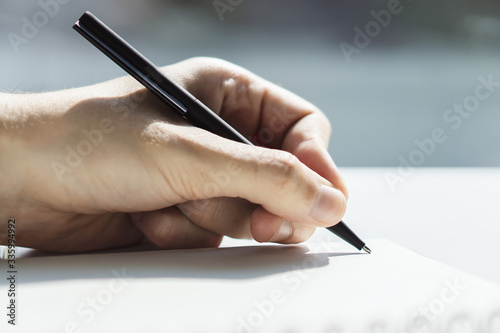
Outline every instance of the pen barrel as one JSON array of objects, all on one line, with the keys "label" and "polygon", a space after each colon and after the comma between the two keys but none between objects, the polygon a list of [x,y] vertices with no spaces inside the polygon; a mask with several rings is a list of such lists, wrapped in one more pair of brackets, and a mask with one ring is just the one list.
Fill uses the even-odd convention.
[{"label": "pen barrel", "polygon": [[357,248],[358,250],[362,250],[365,245],[365,243],[358,237],[356,235],[343,221],[340,221],[339,223],[331,227],[325,228],[327,229],[331,232],[338,236],[340,238]]},{"label": "pen barrel", "polygon": [[[237,131],[220,117],[197,99],[188,103],[188,110],[186,117],[192,124],[196,126],[228,139],[247,144],[253,145],[250,141]],[[192,112],[195,110],[200,110],[201,108],[205,112]],[[190,109],[189,105],[193,105]],[[199,109],[194,108],[197,106]]]}]

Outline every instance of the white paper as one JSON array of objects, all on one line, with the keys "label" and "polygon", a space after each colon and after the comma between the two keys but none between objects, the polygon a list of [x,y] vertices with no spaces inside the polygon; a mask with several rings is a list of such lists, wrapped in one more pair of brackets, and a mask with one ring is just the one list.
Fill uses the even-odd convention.
[{"label": "white paper", "polygon": [[[293,246],[248,244],[253,245],[212,249],[77,255],[18,259],[18,324],[14,329],[6,324],[5,315],[0,325],[1,331],[24,332],[232,332],[246,333],[255,332],[289,333],[310,332],[339,333],[343,332],[396,333],[430,332],[461,333],[477,332],[500,333],[500,288],[481,280],[421,256],[386,240],[372,240],[367,243],[374,252],[370,255],[360,253],[345,243],[309,243]],[[2,279],[0,298],[6,297],[6,280]],[[2,261],[2,271],[7,271]]]}]

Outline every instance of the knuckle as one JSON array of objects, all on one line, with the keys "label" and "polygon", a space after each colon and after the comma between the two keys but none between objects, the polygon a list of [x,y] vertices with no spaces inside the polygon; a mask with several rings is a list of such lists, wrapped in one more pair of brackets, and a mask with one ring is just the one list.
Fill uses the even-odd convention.
[{"label": "knuckle", "polygon": [[271,178],[276,185],[282,190],[295,188],[300,182],[300,173],[299,171],[301,167],[298,159],[292,154],[287,152],[281,151],[276,151],[270,156],[266,157],[263,161],[269,169],[271,173]]},{"label": "knuckle", "polygon": [[215,65],[226,62],[226,61],[219,58],[207,56],[196,56],[188,59],[185,61],[192,61],[190,62],[200,63],[204,65],[211,64]]},{"label": "knuckle", "polygon": [[318,187],[314,172],[309,170],[295,155],[285,151],[266,149],[260,156],[257,173],[258,181],[254,184],[260,188],[267,188],[274,192],[266,194],[269,199],[278,196],[283,200],[296,203],[296,211],[303,210],[312,205],[318,193]]},{"label": "knuckle", "polygon": [[214,57],[202,56],[193,57],[185,60],[186,63],[191,64],[195,67],[206,72],[213,73],[217,73],[227,71],[234,69],[237,66],[228,61],[218,58]]}]

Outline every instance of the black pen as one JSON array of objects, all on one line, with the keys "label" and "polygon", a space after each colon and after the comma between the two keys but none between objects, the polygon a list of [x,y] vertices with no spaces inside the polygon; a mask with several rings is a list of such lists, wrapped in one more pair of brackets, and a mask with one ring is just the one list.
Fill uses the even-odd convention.
[{"label": "black pen", "polygon": [[[75,24],[73,28],[116,63],[179,114],[195,126],[232,140],[252,145],[252,143],[186,90],[165,76],[157,67],[90,12],[86,12]],[[370,249],[354,233],[344,222],[340,221],[339,223],[327,229],[358,249],[371,253]]]}]

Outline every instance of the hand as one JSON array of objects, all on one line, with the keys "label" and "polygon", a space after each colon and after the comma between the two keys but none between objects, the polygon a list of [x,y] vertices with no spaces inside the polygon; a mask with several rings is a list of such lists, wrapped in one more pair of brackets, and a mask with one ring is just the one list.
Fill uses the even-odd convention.
[{"label": "hand", "polygon": [[[331,226],[341,220],[346,208],[347,188],[327,150],[330,127],[328,120],[317,108],[293,94],[239,67],[221,60],[205,58],[194,58],[163,68],[165,73],[184,87],[249,139],[255,136],[269,148],[255,147],[231,141],[189,125],[132,78],[126,77],[92,86],[58,92],[28,95],[0,95],[3,106],[0,112],[0,151],[3,155],[0,164],[0,225],[6,225],[8,218],[16,217],[16,245],[52,251],[89,251],[130,245],[147,240],[163,248],[211,247],[219,245],[223,235],[239,238],[253,238],[260,242],[296,243],[306,240],[317,227]],[[6,244],[6,227],[1,227],[0,240]]]}]

